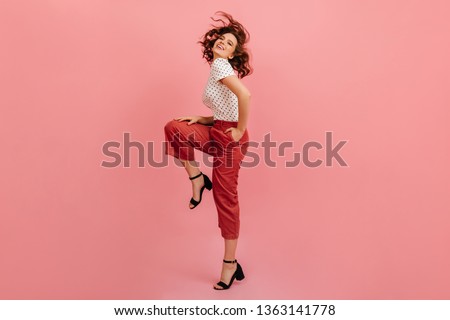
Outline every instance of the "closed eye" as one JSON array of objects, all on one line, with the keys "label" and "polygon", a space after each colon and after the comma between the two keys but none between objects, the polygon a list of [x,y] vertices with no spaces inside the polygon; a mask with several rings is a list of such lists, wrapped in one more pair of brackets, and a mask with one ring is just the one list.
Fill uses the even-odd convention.
[{"label": "closed eye", "polygon": [[[227,43],[231,46],[233,46],[233,42],[229,40]],[[221,36],[220,39],[224,39],[224,36]]]}]

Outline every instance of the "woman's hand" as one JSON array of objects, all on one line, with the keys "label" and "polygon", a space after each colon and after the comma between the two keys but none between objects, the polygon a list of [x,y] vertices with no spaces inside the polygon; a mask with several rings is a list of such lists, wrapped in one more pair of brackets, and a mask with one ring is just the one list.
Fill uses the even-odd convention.
[{"label": "woman's hand", "polygon": [[187,116],[183,117],[175,118],[173,119],[179,121],[189,121],[188,124],[189,125],[196,123],[201,123],[201,120],[204,118],[201,116]]},{"label": "woman's hand", "polygon": [[[234,141],[237,142],[241,139],[244,134],[244,131],[242,131],[235,127],[228,127],[224,132],[226,133],[230,131],[231,131],[231,135]],[[237,140],[236,138],[237,136]]]}]

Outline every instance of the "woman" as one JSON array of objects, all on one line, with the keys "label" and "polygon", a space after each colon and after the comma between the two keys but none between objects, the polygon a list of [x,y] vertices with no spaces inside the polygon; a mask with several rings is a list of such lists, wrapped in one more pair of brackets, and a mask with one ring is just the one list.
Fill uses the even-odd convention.
[{"label": "woman", "polygon": [[[249,34],[246,29],[229,14],[219,11],[219,13],[228,19],[228,24],[220,19],[213,21],[221,21],[223,25],[209,30],[198,43],[202,44],[203,56],[211,66],[210,73],[203,95],[203,103],[213,111],[213,116],[186,116],[173,119],[164,126],[166,139],[165,148],[166,154],[174,156],[182,162],[192,183],[193,196],[189,204],[190,209],[194,209],[201,201],[204,189],[212,190],[218,214],[218,223],[225,245],[225,250],[220,281],[214,285],[214,289],[221,290],[228,289],[232,284],[234,279],[241,280],[245,277],[242,268],[235,258],[240,224],[238,194],[237,190],[239,170],[243,159],[247,151],[249,138],[247,127],[250,99],[250,92],[239,79],[251,74],[252,70],[249,64],[249,55],[244,45],[249,39]],[[212,182],[195,164],[194,154],[194,148],[213,156]],[[237,77],[234,70],[238,72]]]}]

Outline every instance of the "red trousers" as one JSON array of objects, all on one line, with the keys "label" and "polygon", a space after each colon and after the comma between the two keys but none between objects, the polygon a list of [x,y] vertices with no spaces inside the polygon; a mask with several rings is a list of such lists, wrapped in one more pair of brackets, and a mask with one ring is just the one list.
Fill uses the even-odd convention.
[{"label": "red trousers", "polygon": [[237,239],[239,235],[240,223],[239,217],[240,213],[238,197],[238,176],[241,163],[247,152],[249,137],[247,129],[239,141],[234,141],[230,131],[226,133],[224,131],[230,127],[237,127],[238,122],[234,122],[219,120],[214,120],[214,124],[211,126],[195,123],[188,126],[188,121],[183,121],[171,120],[164,127],[166,140],[165,143],[165,153],[181,160],[195,160],[194,155],[194,148],[213,156],[212,182],[213,186],[212,191],[218,214],[218,225],[221,230],[221,234],[224,239]]}]

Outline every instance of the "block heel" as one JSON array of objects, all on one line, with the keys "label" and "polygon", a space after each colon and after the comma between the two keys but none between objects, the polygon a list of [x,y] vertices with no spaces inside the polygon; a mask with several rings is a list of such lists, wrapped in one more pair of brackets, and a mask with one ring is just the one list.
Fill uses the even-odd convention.
[{"label": "block heel", "polygon": [[234,280],[235,279],[239,281],[243,280],[245,277],[241,265],[236,261],[238,260],[230,260],[232,261],[223,260],[223,262],[228,263],[237,263],[237,268],[232,277],[229,284],[225,284],[225,283],[221,281],[216,284],[222,287],[222,289],[219,289],[215,287],[212,287],[216,290],[226,290],[230,288]]},{"label": "block heel", "polygon": [[191,209],[191,210],[198,206],[201,203],[202,197],[203,192],[205,188],[209,190],[213,189],[212,188],[212,183],[208,176],[200,172],[201,173],[193,177],[189,177],[190,180],[193,180],[199,177],[203,176],[204,178],[204,186],[201,188],[200,193],[200,197],[199,201],[197,201],[192,197],[190,201],[190,203],[194,206],[189,208]]}]

